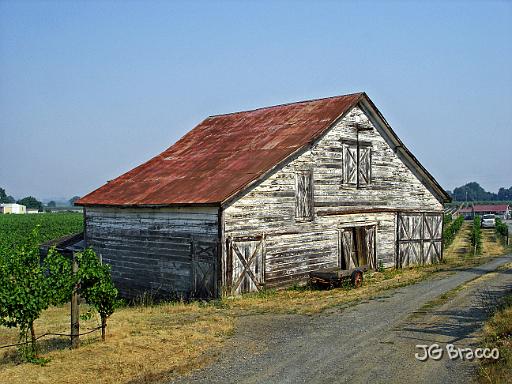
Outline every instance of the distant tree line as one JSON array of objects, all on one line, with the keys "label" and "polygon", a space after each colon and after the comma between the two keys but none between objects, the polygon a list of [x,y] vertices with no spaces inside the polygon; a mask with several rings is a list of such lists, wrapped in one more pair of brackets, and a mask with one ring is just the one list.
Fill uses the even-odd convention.
[{"label": "distant tree line", "polygon": [[[17,201],[13,196],[7,195],[6,190],[0,187],[0,203],[17,203],[25,206],[31,209],[38,209],[38,211],[44,211],[44,204],[33,196],[28,196],[23,198]],[[78,196],[74,196],[68,200],[69,205],[72,206],[75,204],[73,203],[81,197]],[[50,201],[46,206],[50,208],[55,208],[58,204],[54,201]]]},{"label": "distant tree line", "polygon": [[0,188],[0,203],[14,203],[16,202],[13,196],[8,196],[3,188]]},{"label": "distant tree line", "polygon": [[508,188],[501,187],[497,193],[489,192],[483,188],[476,182],[471,182],[459,187],[455,188],[453,192],[447,191],[450,195],[454,201],[512,201],[512,186]]}]

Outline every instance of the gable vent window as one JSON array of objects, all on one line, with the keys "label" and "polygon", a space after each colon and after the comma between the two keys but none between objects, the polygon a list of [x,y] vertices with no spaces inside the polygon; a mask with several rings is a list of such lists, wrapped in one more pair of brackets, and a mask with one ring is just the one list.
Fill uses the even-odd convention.
[{"label": "gable vent window", "polygon": [[304,171],[300,171],[296,173],[296,218],[303,220],[311,220],[313,217],[313,174],[312,170],[306,170]]},{"label": "gable vent window", "polygon": [[342,183],[345,185],[352,185],[358,187],[363,187],[368,185],[371,183],[372,171],[372,149],[370,143],[358,142],[343,142],[343,170]]}]

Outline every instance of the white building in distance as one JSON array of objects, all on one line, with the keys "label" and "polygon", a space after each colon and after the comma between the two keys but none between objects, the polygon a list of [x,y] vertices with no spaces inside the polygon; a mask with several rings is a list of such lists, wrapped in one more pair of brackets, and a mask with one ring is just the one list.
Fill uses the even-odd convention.
[{"label": "white building in distance", "polygon": [[26,206],[20,204],[12,203],[4,203],[0,204],[0,213],[5,214],[26,214]]}]

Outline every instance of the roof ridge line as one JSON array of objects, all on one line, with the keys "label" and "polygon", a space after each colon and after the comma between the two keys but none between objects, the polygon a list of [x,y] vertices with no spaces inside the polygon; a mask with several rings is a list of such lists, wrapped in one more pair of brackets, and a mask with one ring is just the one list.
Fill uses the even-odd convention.
[{"label": "roof ridge line", "polygon": [[356,92],[348,94],[330,96],[326,97],[311,99],[285,103],[273,105],[272,106],[260,107],[252,109],[244,110],[239,111],[220,114],[209,115],[206,119],[223,116],[227,116],[242,113],[252,112],[280,107],[292,105],[297,104],[312,102],[343,97],[347,97],[357,95],[362,95],[366,92]]}]

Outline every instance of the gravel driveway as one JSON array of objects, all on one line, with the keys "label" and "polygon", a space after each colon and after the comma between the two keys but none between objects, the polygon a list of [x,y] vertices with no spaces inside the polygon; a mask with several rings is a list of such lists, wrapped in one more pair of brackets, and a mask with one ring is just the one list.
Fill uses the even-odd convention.
[{"label": "gravel driveway", "polygon": [[[484,275],[506,263],[512,262],[512,254],[471,269],[457,271],[452,275],[430,279],[410,286],[384,292],[381,296],[355,305],[335,309],[316,315],[254,315],[239,319],[236,333],[227,343],[218,360],[210,366],[178,379],[177,383],[345,383],[389,382],[404,383],[466,383],[474,377],[475,364],[458,360],[450,360],[446,355],[439,361],[419,362],[413,354],[422,352],[414,345],[438,343],[444,348],[446,342],[462,348],[475,345],[475,334],[489,314],[489,308],[497,297],[512,289],[512,269],[500,270],[491,279]],[[476,278],[468,286],[446,302],[428,310],[421,310],[424,304],[457,287]]]}]

